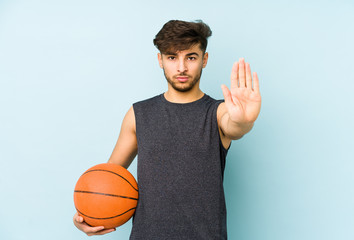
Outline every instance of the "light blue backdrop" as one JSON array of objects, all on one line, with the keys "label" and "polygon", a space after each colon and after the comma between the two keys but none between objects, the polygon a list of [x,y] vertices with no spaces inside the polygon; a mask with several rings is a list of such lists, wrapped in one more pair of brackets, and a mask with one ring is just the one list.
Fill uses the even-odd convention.
[{"label": "light blue backdrop", "polygon": [[[96,164],[107,161],[115,144],[124,114],[134,102],[159,94],[166,90],[166,83],[156,57],[157,52],[152,43],[152,39],[165,22],[171,19],[204,20],[213,30],[208,49],[210,58],[202,78],[202,89],[215,98],[222,98],[220,84],[228,84],[232,62],[244,56],[259,75],[263,100],[261,114],[252,132],[239,141],[234,142],[228,156],[224,182],[227,201],[229,239],[252,240],[354,240],[354,138],[353,58],[354,52],[354,1],[233,1],[153,1],[135,1],[9,0],[0,2],[0,175],[0,240],[83,239],[87,237],[75,228],[71,221],[74,213],[73,189],[77,179],[84,170]],[[131,226],[131,221],[113,233],[96,239],[128,239]],[[129,169],[136,177],[136,160]]]}]

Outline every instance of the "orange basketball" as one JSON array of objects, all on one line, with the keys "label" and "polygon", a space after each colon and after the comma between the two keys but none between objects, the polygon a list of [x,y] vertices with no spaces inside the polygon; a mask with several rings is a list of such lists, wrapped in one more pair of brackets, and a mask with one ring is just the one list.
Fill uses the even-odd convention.
[{"label": "orange basketball", "polygon": [[132,174],[123,167],[116,164],[108,163],[99,164],[89,169],[81,175],[75,187],[74,196],[74,201],[77,212],[83,217],[85,222],[91,226],[103,226],[107,229],[118,227],[128,221],[134,213],[138,202],[138,186],[136,181]]}]

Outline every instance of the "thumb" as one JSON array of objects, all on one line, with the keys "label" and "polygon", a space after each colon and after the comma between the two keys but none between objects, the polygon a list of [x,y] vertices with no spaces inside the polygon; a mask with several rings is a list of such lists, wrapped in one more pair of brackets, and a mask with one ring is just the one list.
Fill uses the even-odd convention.
[{"label": "thumb", "polygon": [[221,86],[222,90],[226,106],[227,106],[228,109],[230,105],[230,107],[231,107],[233,103],[230,90],[226,87],[228,86],[222,85]]},{"label": "thumb", "polygon": [[79,216],[76,217],[76,221],[80,223],[82,223],[84,221],[82,216],[77,215]]}]

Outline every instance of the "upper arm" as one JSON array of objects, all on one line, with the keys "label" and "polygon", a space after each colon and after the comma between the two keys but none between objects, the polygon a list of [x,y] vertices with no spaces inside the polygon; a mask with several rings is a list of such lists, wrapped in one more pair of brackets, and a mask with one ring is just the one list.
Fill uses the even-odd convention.
[{"label": "upper arm", "polygon": [[223,145],[225,149],[228,149],[231,143],[232,139],[228,137],[225,135],[224,126],[226,126],[227,122],[227,111],[226,106],[224,102],[223,102],[219,104],[217,111],[217,118],[219,129],[220,137]]},{"label": "upper arm", "polygon": [[120,133],[117,142],[115,146],[108,162],[117,164],[122,166],[128,168],[131,163],[134,159],[137,154],[137,147],[136,128],[135,117],[133,107],[131,107],[126,114],[124,118],[122,123]]}]

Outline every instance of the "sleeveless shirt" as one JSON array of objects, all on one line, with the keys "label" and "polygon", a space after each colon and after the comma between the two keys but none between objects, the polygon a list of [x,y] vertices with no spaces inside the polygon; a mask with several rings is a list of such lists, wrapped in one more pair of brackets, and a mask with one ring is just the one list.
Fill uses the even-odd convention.
[{"label": "sleeveless shirt", "polygon": [[139,190],[139,198],[137,208],[133,218],[133,225],[130,240],[179,240],[183,239],[194,240],[204,239],[213,240],[227,239],[226,224],[226,209],[223,184],[223,179],[227,150],[222,145],[219,133],[217,119],[217,109],[222,100],[216,100],[205,94],[202,98],[194,102],[181,104],[167,101],[162,93],[161,95],[133,104],[136,123],[136,132],[138,147],[138,161],[137,174]]}]

